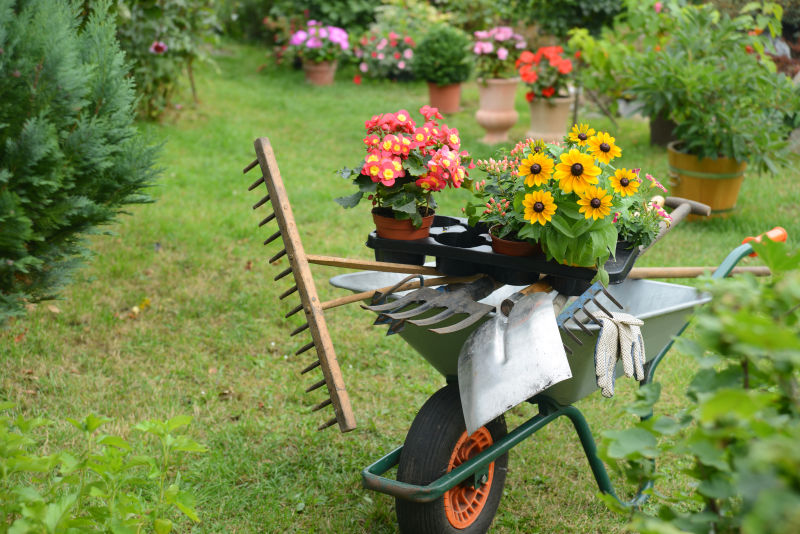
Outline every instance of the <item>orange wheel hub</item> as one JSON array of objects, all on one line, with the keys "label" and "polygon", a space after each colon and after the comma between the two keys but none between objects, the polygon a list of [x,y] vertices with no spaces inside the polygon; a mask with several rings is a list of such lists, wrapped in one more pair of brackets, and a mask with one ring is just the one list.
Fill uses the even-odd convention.
[{"label": "orange wheel hub", "polygon": [[[483,485],[477,488],[473,488],[470,482],[466,481],[446,492],[443,497],[446,516],[451,525],[458,529],[463,529],[468,527],[477,520],[488,499],[492,484],[494,469],[494,461],[488,467],[487,480]],[[465,431],[456,444],[451,455],[447,471],[449,472],[493,444],[491,433],[484,427],[482,427],[469,437]]]}]

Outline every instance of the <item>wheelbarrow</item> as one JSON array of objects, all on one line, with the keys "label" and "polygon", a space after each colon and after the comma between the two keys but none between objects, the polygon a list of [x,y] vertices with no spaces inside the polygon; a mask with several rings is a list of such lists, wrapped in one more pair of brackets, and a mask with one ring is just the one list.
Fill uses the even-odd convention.
[{"label": "wheelbarrow", "polygon": [[[600,491],[616,496],[604,466],[597,454],[594,438],[582,413],[571,404],[597,390],[591,349],[598,326],[565,323],[569,337],[583,342],[568,357],[572,378],[555,384],[526,400],[538,407],[538,414],[509,433],[502,414],[468,435],[466,431],[457,379],[459,354],[470,333],[492,318],[490,313],[468,327],[440,335],[410,321],[398,333],[443,375],[447,384],[422,406],[409,431],[404,444],[364,469],[361,477],[366,488],[394,496],[401,530],[408,533],[486,532],[496,512],[504,487],[509,450],[557,418],[565,415],[573,423]],[[302,370],[301,375],[320,369],[324,377],[305,389],[309,394],[325,389],[329,397],[313,406],[312,413],[331,406],[335,415],[318,427],[324,429],[337,424],[343,433],[355,429],[355,420],[323,314],[325,309],[371,297],[376,289],[391,285],[406,274],[442,275],[436,268],[377,262],[367,262],[305,254],[273,151],[266,137],[255,141],[257,159],[244,168],[245,173],[259,166],[263,175],[250,185],[250,191],[266,184],[267,194],[253,206],[253,210],[269,204],[275,209],[259,223],[259,228],[276,220],[279,228],[264,241],[265,246],[280,238],[284,247],[269,260],[275,264],[285,256],[291,265],[274,277],[276,281],[291,275],[295,283],[280,295],[281,300],[296,293],[302,302],[286,314],[287,319],[302,311],[307,321],[290,334],[311,333],[312,340],[295,351],[297,356],[313,349],[318,357]],[[659,363],[672,345],[673,336],[680,335],[693,308],[709,299],[691,287],[636,279],[628,264],[620,274],[620,283],[609,286],[609,295],[586,305],[586,311],[609,305],[603,298],[619,301],[625,311],[645,321],[642,330],[648,347],[664,347],[647,362],[644,383],[650,382]],[[352,296],[321,303],[309,267],[311,263],[373,270],[341,275],[331,279],[332,285],[357,292]],[[502,309],[505,300],[517,293],[521,286],[505,285],[486,295],[477,306]],[[744,244],[733,251],[714,272],[714,278],[728,275],[740,259],[753,251],[749,244]],[[426,279],[429,286],[465,282],[457,278],[440,276],[434,280]],[[646,499],[642,487],[632,501],[623,504],[636,507]],[[684,202],[672,215],[686,216],[690,208]],[[396,465],[399,469],[395,480],[383,476]],[[398,289],[411,289],[407,283]]]},{"label": "wheelbarrow", "polygon": [[[444,377],[447,384],[427,400],[415,418],[403,444],[362,470],[362,481],[365,488],[395,497],[397,517],[402,533],[484,532],[489,528],[500,502],[506,477],[509,450],[563,415],[572,422],[600,491],[611,495],[626,506],[639,506],[646,500],[645,487],[640,487],[632,501],[624,502],[618,498],[598,453],[588,422],[574,403],[597,390],[593,356],[594,338],[576,325],[568,325],[573,335],[586,342],[568,355],[572,378],[553,385],[528,401],[538,407],[538,414],[509,432],[502,415],[471,435],[466,433],[457,380],[457,365],[462,344],[478,325],[451,334],[437,335],[423,327],[407,324],[398,334],[415,349]],[[627,312],[643,321],[642,333],[646,347],[661,347],[656,356],[649,358],[645,367],[646,377],[640,384],[649,383],[675,338],[682,333],[694,308],[708,301],[710,297],[692,287],[671,283],[629,278],[621,283],[609,286],[608,290]],[[401,274],[363,271],[336,276],[330,279],[332,286],[360,292],[388,285],[403,278]],[[727,277],[741,258],[753,253],[749,242],[734,249],[713,273],[712,278]],[[503,286],[482,301],[497,306],[520,287]],[[383,476],[396,466],[398,470],[396,480]],[[589,323],[586,328],[596,331],[600,327]]]}]

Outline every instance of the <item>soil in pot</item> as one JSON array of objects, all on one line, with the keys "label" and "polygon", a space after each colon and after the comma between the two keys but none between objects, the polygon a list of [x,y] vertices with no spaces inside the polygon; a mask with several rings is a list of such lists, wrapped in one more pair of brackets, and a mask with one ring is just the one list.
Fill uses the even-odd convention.
[{"label": "soil in pot", "polygon": [[430,232],[430,228],[434,219],[434,211],[429,208],[420,208],[420,213],[423,217],[421,226],[416,229],[410,219],[394,219],[391,208],[374,208],[372,211],[373,219],[375,223],[377,236],[384,239],[405,240],[413,240],[422,239],[428,237]]}]

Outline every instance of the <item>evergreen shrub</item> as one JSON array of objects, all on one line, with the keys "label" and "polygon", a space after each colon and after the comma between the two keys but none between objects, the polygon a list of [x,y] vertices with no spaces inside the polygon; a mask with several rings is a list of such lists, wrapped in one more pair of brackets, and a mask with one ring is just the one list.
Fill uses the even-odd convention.
[{"label": "evergreen shrub", "polygon": [[413,58],[412,69],[416,77],[441,86],[465,82],[470,76],[472,68],[471,38],[462,31],[447,25],[438,25],[431,29],[422,41],[417,45]]},{"label": "evergreen shrub", "polygon": [[24,312],[25,304],[53,297],[88,251],[83,238],[101,225],[111,223],[124,205],[150,201],[142,191],[158,174],[154,164],[158,148],[147,144],[133,124],[135,97],[133,83],[115,37],[114,19],[109,13],[109,1],[99,2],[85,19],[80,18],[80,4],[66,0],[0,0],[0,177],[0,323]]}]

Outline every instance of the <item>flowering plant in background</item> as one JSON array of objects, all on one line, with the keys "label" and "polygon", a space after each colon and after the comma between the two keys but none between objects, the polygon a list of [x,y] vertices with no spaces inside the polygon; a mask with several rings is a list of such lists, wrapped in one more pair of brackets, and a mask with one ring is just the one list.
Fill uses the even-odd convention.
[{"label": "flowering plant in background", "polygon": [[473,47],[473,51],[476,56],[476,71],[479,79],[502,78],[511,78],[516,76],[515,62],[526,45],[524,38],[520,35],[514,32],[512,28],[507,26],[499,26],[486,31],[478,31],[474,32],[475,41]]},{"label": "flowering plant in background", "polygon": [[413,79],[412,60],[416,43],[410,36],[399,34],[393,31],[383,33],[370,32],[359,40],[359,45],[354,51],[358,64],[358,69],[363,75],[378,79],[409,80]]},{"label": "flowering plant in background", "polygon": [[540,48],[534,53],[526,50],[521,53],[515,64],[517,70],[523,82],[527,84],[530,89],[525,98],[530,102],[535,98],[542,97],[546,99],[557,97],[568,97],[568,82],[571,78],[573,67],[571,60],[565,57],[563,48],[559,46],[546,46]]},{"label": "flowering plant in background", "polygon": [[467,168],[472,166],[467,151],[461,151],[461,140],[457,130],[437,121],[443,118],[437,109],[426,105],[419,109],[424,118],[424,123],[418,126],[406,110],[377,115],[365,122],[366,134],[363,141],[367,153],[355,168],[343,168],[338,172],[344,179],[350,179],[359,190],[351,195],[335,199],[342,207],[349,208],[356,206],[366,194],[374,208],[381,210],[397,219],[410,219],[417,228],[421,225],[423,216],[429,214],[436,206],[431,194],[447,187],[459,188],[468,175]]},{"label": "flowering plant in background", "polygon": [[309,61],[317,63],[327,61],[334,61],[341,57],[349,48],[348,34],[344,29],[333,26],[326,26],[314,20],[309,20],[305,30],[301,29],[293,33],[289,41],[289,48],[292,52],[305,61]]},{"label": "flowering plant in background", "polygon": [[618,168],[611,164],[622,152],[614,137],[605,132],[598,132],[586,125],[575,125],[564,144],[548,144],[530,139],[521,142],[502,160],[478,161],[478,168],[488,174],[486,180],[475,180],[475,195],[481,202],[468,204],[464,210],[473,225],[477,221],[495,222],[503,225],[503,234],[541,245],[548,258],[567,265],[593,267],[599,271],[595,279],[608,283],[608,275],[602,266],[615,253],[619,237],[629,241],[631,246],[648,246],[654,238],[662,221],[668,222],[669,215],[646,198],[656,190],[663,192],[663,186],[649,174],[643,182],[639,177],[639,169]]}]

